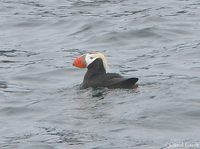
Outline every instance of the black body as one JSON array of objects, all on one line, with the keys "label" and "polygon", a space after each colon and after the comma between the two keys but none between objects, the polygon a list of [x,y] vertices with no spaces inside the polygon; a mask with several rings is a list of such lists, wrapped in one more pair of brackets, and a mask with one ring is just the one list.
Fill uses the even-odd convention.
[{"label": "black body", "polygon": [[81,85],[81,89],[87,88],[90,87],[96,88],[97,87],[117,88],[133,88],[135,84],[138,80],[138,78],[125,78],[120,75],[116,73],[106,73],[105,68],[104,68],[102,59],[98,58],[88,66],[88,69],[84,77],[84,80],[82,84]]}]

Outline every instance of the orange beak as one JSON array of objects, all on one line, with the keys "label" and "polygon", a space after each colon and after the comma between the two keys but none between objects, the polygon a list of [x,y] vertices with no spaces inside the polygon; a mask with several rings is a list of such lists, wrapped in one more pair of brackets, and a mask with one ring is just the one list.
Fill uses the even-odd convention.
[{"label": "orange beak", "polygon": [[83,56],[80,56],[74,59],[73,64],[73,66],[80,68],[86,68],[85,55],[81,55]]}]

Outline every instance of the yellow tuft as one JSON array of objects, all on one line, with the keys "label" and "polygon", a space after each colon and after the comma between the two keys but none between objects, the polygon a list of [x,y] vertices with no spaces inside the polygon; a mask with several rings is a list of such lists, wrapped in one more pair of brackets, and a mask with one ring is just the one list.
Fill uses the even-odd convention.
[{"label": "yellow tuft", "polygon": [[105,70],[109,69],[108,68],[108,66],[107,61],[105,57],[102,53],[98,52],[93,52],[91,53],[94,57],[99,58],[101,58],[102,59]]}]

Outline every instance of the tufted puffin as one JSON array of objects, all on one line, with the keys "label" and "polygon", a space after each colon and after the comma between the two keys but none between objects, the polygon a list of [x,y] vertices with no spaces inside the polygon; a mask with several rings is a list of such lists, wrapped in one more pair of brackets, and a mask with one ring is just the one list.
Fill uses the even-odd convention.
[{"label": "tufted puffin", "polygon": [[82,55],[74,59],[73,64],[73,66],[80,68],[87,68],[87,71],[84,77],[84,79],[81,85],[81,89],[84,89],[90,87],[96,88],[98,87],[117,88],[124,88],[128,89],[128,88],[132,89],[137,87],[136,81],[137,83],[138,79],[139,78],[125,78],[119,74],[115,73],[106,73],[107,63],[105,56],[102,53],[98,52],[92,52],[94,53],[90,53]]}]

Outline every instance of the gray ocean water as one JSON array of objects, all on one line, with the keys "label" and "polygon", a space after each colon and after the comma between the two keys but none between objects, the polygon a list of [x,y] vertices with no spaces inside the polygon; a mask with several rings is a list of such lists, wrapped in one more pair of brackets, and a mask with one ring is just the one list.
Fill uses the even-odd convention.
[{"label": "gray ocean water", "polygon": [[[0,0],[0,149],[124,149],[160,149],[183,148],[200,148],[200,0],[156,0],[33,0]],[[98,51],[104,53],[108,61],[110,71],[119,73],[127,77],[139,77],[139,88],[135,90],[111,89],[94,90],[90,89],[80,90],[79,85],[82,81],[85,71],[72,67],[71,63],[75,56],[92,51]]]}]

